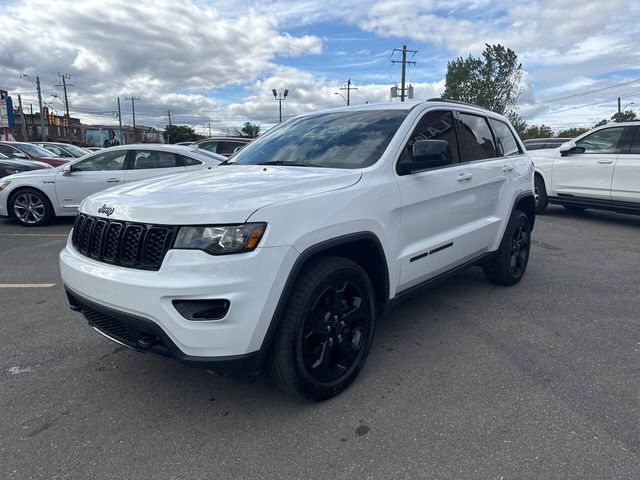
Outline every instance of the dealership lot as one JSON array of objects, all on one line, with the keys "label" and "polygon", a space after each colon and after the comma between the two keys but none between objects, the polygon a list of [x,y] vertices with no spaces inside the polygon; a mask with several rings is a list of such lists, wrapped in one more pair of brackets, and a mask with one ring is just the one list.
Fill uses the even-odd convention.
[{"label": "dealership lot", "polygon": [[380,320],[370,359],[353,386],[337,398],[315,405],[284,396],[264,380],[248,385],[121,348],[93,332],[80,315],[69,310],[58,273],[57,256],[74,221],[70,218],[39,229],[27,229],[0,218],[0,329],[0,478],[449,478],[638,478],[640,467],[640,217],[593,211],[575,214],[556,206],[537,218],[530,264],[522,283],[509,289],[486,283],[480,269],[471,269],[402,303]]}]

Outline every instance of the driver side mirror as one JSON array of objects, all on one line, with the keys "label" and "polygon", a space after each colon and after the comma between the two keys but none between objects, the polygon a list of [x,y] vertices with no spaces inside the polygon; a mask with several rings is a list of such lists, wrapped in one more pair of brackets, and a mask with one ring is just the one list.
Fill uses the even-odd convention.
[{"label": "driver side mirror", "polygon": [[68,164],[64,166],[61,171],[63,176],[70,176],[72,171],[72,165],[71,165]]},{"label": "driver side mirror", "polygon": [[575,141],[571,140],[562,144],[559,148],[559,153],[560,151],[561,156],[566,156],[572,153],[584,153],[584,148],[580,147],[576,145]]}]

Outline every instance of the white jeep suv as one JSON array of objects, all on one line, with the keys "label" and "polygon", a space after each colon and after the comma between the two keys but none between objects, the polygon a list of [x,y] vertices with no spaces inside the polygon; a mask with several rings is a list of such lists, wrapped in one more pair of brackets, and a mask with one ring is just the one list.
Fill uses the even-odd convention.
[{"label": "white jeep suv", "polygon": [[579,211],[589,208],[615,211],[621,213],[640,213],[640,122],[627,122],[623,123],[610,123],[592,130],[552,150],[540,150],[530,153],[535,166],[536,213],[543,212],[549,203],[561,205],[572,211]]},{"label": "white jeep suv", "polygon": [[527,267],[534,216],[533,165],[506,118],[470,105],[452,102],[430,101],[362,106],[313,113],[286,121],[244,148],[228,162],[207,172],[146,181],[87,197],[60,258],[61,272],[72,309],[80,311],[97,332],[127,347],[233,375],[256,375],[264,366],[276,384],[288,392],[319,401],[337,394],[352,382],[364,364],[372,342],[376,320],[392,302],[465,266],[482,265],[488,279],[501,285],[517,284]]}]

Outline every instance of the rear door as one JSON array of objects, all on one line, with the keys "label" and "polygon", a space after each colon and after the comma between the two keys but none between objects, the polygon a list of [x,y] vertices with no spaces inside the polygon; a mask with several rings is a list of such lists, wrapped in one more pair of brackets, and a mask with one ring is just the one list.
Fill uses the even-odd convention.
[{"label": "rear door", "polygon": [[614,169],[612,185],[611,186],[611,199],[615,201],[620,201],[637,203],[640,208],[640,127],[625,127],[628,131],[628,136],[630,143],[630,148],[624,148],[617,158]]},{"label": "rear door", "polygon": [[150,149],[139,148],[132,151],[125,175],[125,182],[128,183],[139,180],[165,175],[185,172],[185,167],[179,155],[173,152]]},{"label": "rear door", "polygon": [[554,161],[552,177],[552,190],[559,196],[569,196],[607,200],[611,199],[611,188],[615,163],[620,152],[625,127],[617,126],[599,130],[576,141],[576,149],[564,156],[558,153]]},{"label": "rear door", "polygon": [[55,185],[56,197],[59,207],[66,213],[74,213],[83,199],[90,195],[122,183],[125,175],[124,165],[128,150],[104,150],[74,163],[70,167],[70,173],[65,175],[63,170],[59,170],[55,178]]},{"label": "rear door", "polygon": [[[401,237],[402,247],[399,258],[401,268],[399,291],[418,284],[479,255],[488,249],[498,227],[499,220],[494,213],[497,207],[500,178],[491,162],[497,155],[492,133],[484,117],[460,119],[464,127],[456,128],[458,123],[457,114],[448,110],[430,110],[423,115],[416,125],[399,158],[399,162],[410,158],[414,141],[427,139],[444,140],[450,144],[452,157],[450,165],[404,175],[398,174],[399,188],[402,200],[401,217]],[[470,124],[474,131],[467,131]]]}]

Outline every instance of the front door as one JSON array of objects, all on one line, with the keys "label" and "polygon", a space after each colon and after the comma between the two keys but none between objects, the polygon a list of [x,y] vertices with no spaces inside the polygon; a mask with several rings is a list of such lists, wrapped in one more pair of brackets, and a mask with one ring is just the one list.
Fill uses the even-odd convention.
[{"label": "front door", "polygon": [[484,117],[472,115],[460,116],[461,129],[455,129],[458,122],[451,111],[429,111],[420,119],[400,157],[400,161],[410,155],[414,141],[423,139],[445,140],[451,145],[451,162],[448,166],[397,176],[402,200],[401,217],[401,250],[398,258],[401,267],[399,291],[409,288],[482,254],[489,248],[500,225],[500,218],[496,213],[501,185],[506,181],[504,174],[495,172],[504,164],[504,159],[498,159],[491,131]]},{"label": "front door", "polygon": [[624,127],[612,127],[599,130],[576,141],[576,148],[563,156],[558,153],[553,165],[552,181],[553,190],[557,196],[569,196],[609,200],[615,162],[617,160],[624,131]]},{"label": "front door", "polygon": [[55,178],[56,199],[61,210],[66,213],[74,213],[83,199],[92,194],[120,184],[124,182],[125,172],[124,167],[127,150],[103,150],[89,157],[71,164],[69,172],[65,174],[65,170],[60,170]]}]

